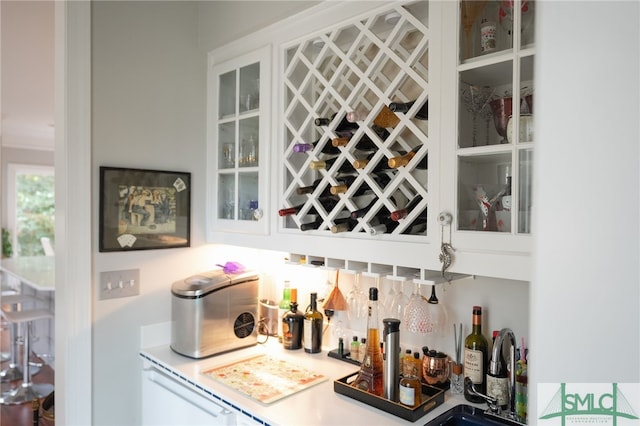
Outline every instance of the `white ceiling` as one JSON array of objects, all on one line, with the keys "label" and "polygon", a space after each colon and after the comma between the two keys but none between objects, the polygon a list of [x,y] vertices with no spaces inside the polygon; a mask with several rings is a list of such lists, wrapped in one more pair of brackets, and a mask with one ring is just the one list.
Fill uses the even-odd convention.
[{"label": "white ceiling", "polygon": [[0,106],[1,118],[1,138],[3,147],[11,147],[53,150],[54,142],[54,0],[35,1],[21,0],[0,0],[1,25],[0,29],[1,49],[1,102]]}]

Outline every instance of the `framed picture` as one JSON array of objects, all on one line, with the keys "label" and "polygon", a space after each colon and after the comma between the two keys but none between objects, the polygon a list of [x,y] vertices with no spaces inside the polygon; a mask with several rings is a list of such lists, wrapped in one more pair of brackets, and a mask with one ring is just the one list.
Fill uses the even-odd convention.
[{"label": "framed picture", "polygon": [[100,167],[99,252],[158,249],[185,247],[190,247],[190,207],[191,173],[108,167]]}]

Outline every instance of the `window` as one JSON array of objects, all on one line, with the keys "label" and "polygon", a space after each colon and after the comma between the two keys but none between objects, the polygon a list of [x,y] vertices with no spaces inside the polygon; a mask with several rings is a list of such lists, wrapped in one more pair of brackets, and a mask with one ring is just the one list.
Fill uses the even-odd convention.
[{"label": "window", "polygon": [[54,168],[49,166],[41,166],[17,164],[8,164],[8,188],[7,199],[8,203],[7,224],[11,234],[14,256],[41,256],[46,254],[41,239],[46,237],[53,245],[55,217],[55,193]]}]

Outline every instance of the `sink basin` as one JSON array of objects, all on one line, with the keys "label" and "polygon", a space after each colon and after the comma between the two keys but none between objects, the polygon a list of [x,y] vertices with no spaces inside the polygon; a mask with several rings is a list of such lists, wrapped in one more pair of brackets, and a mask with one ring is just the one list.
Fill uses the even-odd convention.
[{"label": "sink basin", "polygon": [[432,420],[425,424],[425,426],[489,426],[508,425],[517,426],[522,424],[507,419],[495,416],[489,414],[485,415],[484,410],[476,407],[464,404],[460,404],[448,410]]}]

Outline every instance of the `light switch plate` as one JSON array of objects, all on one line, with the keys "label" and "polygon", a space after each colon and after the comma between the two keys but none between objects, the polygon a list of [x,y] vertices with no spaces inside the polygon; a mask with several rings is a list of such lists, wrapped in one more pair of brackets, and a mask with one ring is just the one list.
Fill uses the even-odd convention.
[{"label": "light switch plate", "polygon": [[139,269],[129,269],[131,270],[108,271],[100,273],[99,300],[126,297],[139,295]]}]

